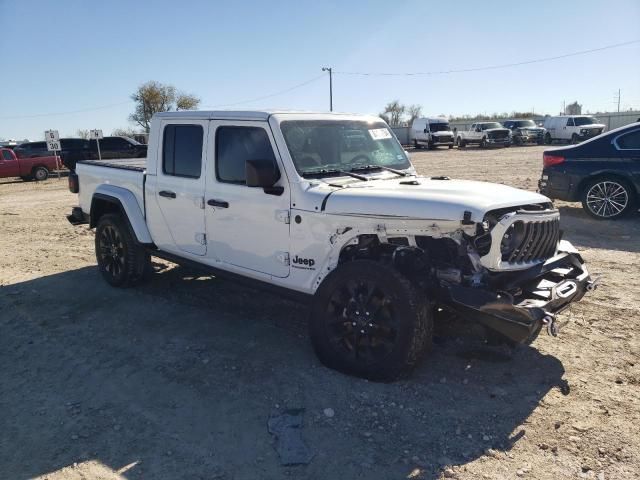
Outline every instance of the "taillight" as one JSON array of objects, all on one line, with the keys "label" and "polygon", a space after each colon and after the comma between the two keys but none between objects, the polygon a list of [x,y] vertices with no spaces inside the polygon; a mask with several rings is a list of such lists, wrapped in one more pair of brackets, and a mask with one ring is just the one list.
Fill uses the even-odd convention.
[{"label": "taillight", "polygon": [[78,193],[79,191],[79,180],[78,175],[74,172],[73,171],[69,173],[68,179],[68,183],[69,191],[72,193]]},{"label": "taillight", "polygon": [[561,164],[565,161],[565,157],[556,155],[552,155],[544,154],[543,157],[543,166],[545,167],[549,167],[555,165]]}]

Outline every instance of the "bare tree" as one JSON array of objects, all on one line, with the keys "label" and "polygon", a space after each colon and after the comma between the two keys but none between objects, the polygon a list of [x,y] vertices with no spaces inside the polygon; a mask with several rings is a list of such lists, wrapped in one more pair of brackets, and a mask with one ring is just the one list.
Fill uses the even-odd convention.
[{"label": "bare tree", "polygon": [[411,126],[412,125],[414,120],[418,118],[422,115],[422,107],[419,105],[415,104],[407,107],[406,108],[406,112],[409,117],[408,121],[408,125]]},{"label": "bare tree", "polygon": [[126,137],[133,138],[139,133],[137,132],[136,132],[134,128],[128,127],[124,127],[126,128],[118,128],[113,130],[111,134],[113,136],[122,136]]},{"label": "bare tree", "polygon": [[399,100],[394,100],[386,105],[384,111],[380,115],[381,118],[385,119],[390,126],[400,126],[402,117],[406,111],[406,107],[404,105],[400,104]]},{"label": "bare tree", "polygon": [[154,113],[176,110],[181,110],[196,109],[200,102],[200,99],[194,95],[182,93],[178,93],[175,87],[171,85],[165,85],[156,81],[149,81],[139,87],[131,97],[136,103],[135,111],[130,115],[129,119],[143,128],[145,132],[149,132],[151,119]]},{"label": "bare tree", "polygon": [[85,129],[79,129],[76,131],[76,135],[80,138],[85,139],[89,139],[90,133],[90,131]]}]

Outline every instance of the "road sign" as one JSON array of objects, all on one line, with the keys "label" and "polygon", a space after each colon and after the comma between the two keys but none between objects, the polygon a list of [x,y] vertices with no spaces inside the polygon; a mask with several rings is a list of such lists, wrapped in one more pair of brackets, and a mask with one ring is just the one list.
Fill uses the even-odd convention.
[{"label": "road sign", "polygon": [[48,130],[46,131],[45,132],[45,141],[49,141],[50,140],[54,141],[59,142],[59,132],[56,130]]},{"label": "road sign", "polygon": [[89,138],[98,140],[99,139],[103,139],[103,134],[102,130],[98,129],[94,129],[96,130],[90,130],[90,133]]},{"label": "road sign", "polygon": [[60,151],[61,149],[60,143],[59,140],[47,139],[46,142],[48,151]]}]

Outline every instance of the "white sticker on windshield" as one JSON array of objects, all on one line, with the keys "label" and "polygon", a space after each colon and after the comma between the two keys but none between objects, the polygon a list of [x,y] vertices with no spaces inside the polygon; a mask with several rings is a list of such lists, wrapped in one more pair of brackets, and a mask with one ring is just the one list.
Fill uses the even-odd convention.
[{"label": "white sticker on windshield", "polygon": [[377,129],[372,129],[368,130],[368,131],[370,135],[373,140],[380,140],[389,139],[392,137],[391,134],[388,129],[384,128],[381,128]]}]

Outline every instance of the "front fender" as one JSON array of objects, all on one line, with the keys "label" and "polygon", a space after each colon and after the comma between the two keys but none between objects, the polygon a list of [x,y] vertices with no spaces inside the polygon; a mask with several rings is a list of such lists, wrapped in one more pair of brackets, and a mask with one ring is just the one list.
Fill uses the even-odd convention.
[{"label": "front fender", "polygon": [[152,238],[148,229],[143,212],[134,194],[130,191],[124,188],[106,184],[102,184],[97,187],[92,198],[90,218],[91,218],[90,227],[95,227],[96,220],[96,206],[100,201],[104,201],[116,204],[127,219],[138,241],[143,244],[153,244]]}]

